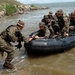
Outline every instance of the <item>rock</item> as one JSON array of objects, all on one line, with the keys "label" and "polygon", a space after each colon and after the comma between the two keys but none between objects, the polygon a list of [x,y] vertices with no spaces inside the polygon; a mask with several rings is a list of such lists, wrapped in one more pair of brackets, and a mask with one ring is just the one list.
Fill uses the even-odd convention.
[{"label": "rock", "polygon": [[44,9],[48,9],[48,7],[30,7],[30,10],[39,10]]},{"label": "rock", "polygon": [[4,16],[5,15],[5,11],[3,10],[1,11],[0,12],[0,18]]}]

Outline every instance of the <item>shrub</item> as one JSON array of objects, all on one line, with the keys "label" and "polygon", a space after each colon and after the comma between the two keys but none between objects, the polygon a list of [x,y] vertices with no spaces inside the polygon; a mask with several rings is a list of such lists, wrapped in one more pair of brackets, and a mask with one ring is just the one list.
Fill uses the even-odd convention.
[{"label": "shrub", "polygon": [[6,6],[6,15],[11,15],[11,14],[16,12],[17,10],[15,6],[9,4],[7,5]]},{"label": "shrub", "polygon": [[29,5],[32,7],[37,7],[33,4]]}]

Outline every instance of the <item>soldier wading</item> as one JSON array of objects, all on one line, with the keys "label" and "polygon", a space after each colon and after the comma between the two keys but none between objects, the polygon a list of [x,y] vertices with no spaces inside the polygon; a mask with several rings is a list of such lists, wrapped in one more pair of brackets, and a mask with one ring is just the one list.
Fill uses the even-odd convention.
[{"label": "soldier wading", "polygon": [[[9,69],[13,69],[14,67],[10,62],[13,60],[14,56],[14,50],[10,42],[13,42],[18,41],[18,37],[19,38],[17,33],[15,32],[19,32],[21,35],[20,34],[21,38],[20,37],[21,41],[27,42],[27,38],[26,38],[20,33],[21,31],[24,27],[24,22],[20,20],[19,20],[17,24],[18,25],[11,25],[8,27],[2,32],[1,31],[0,38],[0,52],[2,55],[5,51],[7,54],[7,58],[6,56],[5,63],[4,62],[3,67]],[[20,48],[21,46],[20,47],[19,43],[17,47]],[[16,34],[17,34],[17,35],[16,36]]]}]

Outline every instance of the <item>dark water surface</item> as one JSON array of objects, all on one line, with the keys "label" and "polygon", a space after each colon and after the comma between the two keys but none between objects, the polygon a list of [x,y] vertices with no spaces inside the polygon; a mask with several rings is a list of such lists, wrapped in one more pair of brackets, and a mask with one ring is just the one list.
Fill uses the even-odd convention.
[{"label": "dark water surface", "polygon": [[[16,69],[12,70],[3,69],[2,65],[4,61],[6,54],[5,52],[5,55],[2,60],[1,56],[0,59],[0,75],[75,75],[75,48],[72,49],[66,52],[57,54],[42,56],[31,56],[25,53],[25,50],[23,46],[19,52],[19,50],[15,50],[15,56],[12,62],[14,64],[15,68]],[[6,17],[0,20],[0,32],[2,31],[8,26],[12,24],[16,24],[19,19],[23,20],[26,24],[25,27],[22,32],[27,38],[29,34],[34,31],[38,30],[38,25],[41,20],[43,17],[43,15],[48,14],[48,13],[51,9],[52,10],[54,14],[56,10],[57,12],[57,9],[61,8],[63,9],[65,13],[69,14],[70,12],[74,10],[74,7],[61,7],[57,6],[59,7],[54,7],[49,9],[43,10],[39,10],[27,12],[27,14],[18,15]]]}]

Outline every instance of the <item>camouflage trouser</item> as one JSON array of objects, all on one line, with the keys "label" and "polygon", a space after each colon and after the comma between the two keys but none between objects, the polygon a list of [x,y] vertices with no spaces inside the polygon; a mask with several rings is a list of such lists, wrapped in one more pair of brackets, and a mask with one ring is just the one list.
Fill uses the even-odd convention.
[{"label": "camouflage trouser", "polygon": [[6,63],[10,63],[12,60],[14,56],[14,51],[11,45],[8,45],[6,41],[0,37],[0,52],[6,52],[7,54],[6,60],[5,61]]}]

